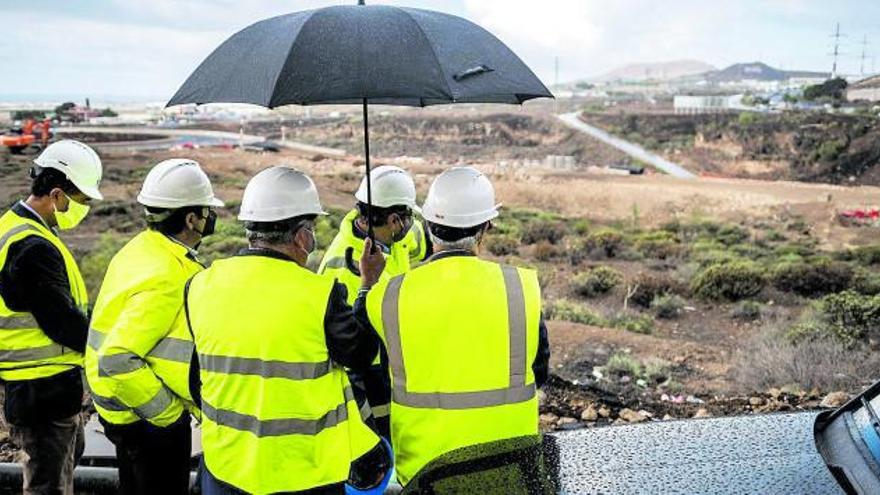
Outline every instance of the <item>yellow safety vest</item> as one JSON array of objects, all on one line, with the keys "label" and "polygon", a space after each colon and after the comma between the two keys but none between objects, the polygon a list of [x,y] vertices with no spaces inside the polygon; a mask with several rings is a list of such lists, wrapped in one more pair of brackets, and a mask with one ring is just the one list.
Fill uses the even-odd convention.
[{"label": "yellow safety vest", "polygon": [[371,322],[386,344],[392,383],[391,423],[392,443],[395,447],[398,478],[404,485],[426,464],[441,455],[461,447],[538,433],[538,404],[532,367],[538,348],[541,299],[536,271],[501,265],[471,256],[452,256],[433,260],[373,288],[366,298]]},{"label": "yellow safety vest", "polygon": [[[360,287],[360,276],[354,274],[346,267],[345,252],[350,247],[354,249],[352,257],[355,263],[359,261],[363,253],[365,240],[355,236],[353,224],[359,214],[357,210],[352,210],[341,221],[339,231],[327,249],[317,272],[332,276],[345,285],[348,291],[348,303],[353,305]],[[426,252],[425,234],[421,222],[415,220],[412,227],[403,240],[390,245],[390,252],[386,257],[386,266],[380,280],[386,280],[410,270],[411,266],[423,259]]]},{"label": "yellow safety vest", "polygon": [[129,424],[143,418],[159,426],[167,426],[179,418],[185,405],[191,407],[192,400],[189,390],[189,373],[193,346],[183,310],[183,294],[186,281],[205,267],[187,255],[189,250],[157,231],[147,230],[134,237],[116,254],[109,265],[94,309],[85,361],[87,378],[97,410],[103,419],[114,424]]},{"label": "yellow safety vest", "polygon": [[[50,339],[39,327],[36,321],[30,313],[16,312],[8,308],[0,296],[0,332],[3,336],[0,340],[0,380],[7,381],[31,380],[48,377],[81,366],[83,358],[82,354],[59,344]],[[41,223],[21,216],[10,210],[0,216],[0,269],[6,264],[9,247],[16,242],[30,236],[39,236],[49,241],[60,253],[64,261],[73,299],[77,306],[86,314],[88,310],[88,298],[85,284],[76,262],[70,252],[57,235]]]},{"label": "yellow safety vest", "polygon": [[188,319],[193,333],[200,367],[202,424],[202,444],[206,466],[215,477],[244,491],[259,494],[302,490],[345,481],[348,477],[351,462],[377,445],[379,439],[362,421],[345,372],[330,360],[325,338],[324,319],[334,280],[311,272],[292,261],[256,255],[245,255],[215,262],[212,267],[194,276],[188,286],[186,298]]}]

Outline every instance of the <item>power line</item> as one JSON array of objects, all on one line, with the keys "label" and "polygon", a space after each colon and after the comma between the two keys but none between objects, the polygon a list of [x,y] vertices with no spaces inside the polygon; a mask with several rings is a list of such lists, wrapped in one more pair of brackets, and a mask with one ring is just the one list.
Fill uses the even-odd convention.
[{"label": "power line", "polygon": [[867,34],[865,34],[863,40],[862,44],[862,48],[860,68],[860,76],[863,77],[865,76],[865,61],[867,57],[867,53],[868,41]]}]

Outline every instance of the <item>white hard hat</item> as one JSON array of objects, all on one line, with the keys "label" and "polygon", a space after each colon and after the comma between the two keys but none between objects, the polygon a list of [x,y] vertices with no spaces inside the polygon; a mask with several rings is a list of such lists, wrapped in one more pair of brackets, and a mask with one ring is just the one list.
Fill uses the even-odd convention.
[{"label": "white hard hat", "polygon": [[[395,166],[381,166],[372,170],[370,174],[372,193],[372,204],[382,208],[403,205],[419,211],[416,202],[416,191],[413,179],[405,170]],[[356,199],[362,203],[367,203],[367,178],[365,175],[355,195]]]},{"label": "white hard hat", "polygon": [[431,185],[422,208],[423,218],[429,222],[445,226],[459,228],[467,228],[479,225],[495,218],[499,215],[498,210],[501,204],[495,204],[495,191],[489,179],[479,171],[471,167],[454,167],[440,174]]},{"label": "white hard hat", "polygon": [[145,179],[137,199],[140,204],[150,207],[174,209],[190,206],[211,206],[220,207],[224,206],[224,202],[215,197],[209,178],[197,162],[189,159],[176,158],[163,161],[152,168]]},{"label": "white hard hat", "polygon": [[308,176],[301,172],[285,166],[274,166],[260,172],[249,181],[245,189],[238,218],[242,221],[259,222],[274,222],[304,215],[326,215],[321,206],[316,186]]},{"label": "white hard hat", "polygon": [[72,183],[85,195],[96,200],[102,200],[103,196],[99,190],[102,174],[102,163],[96,152],[89,146],[74,140],[63,140],[50,144],[33,162],[39,167],[56,169],[64,173],[68,180]]}]

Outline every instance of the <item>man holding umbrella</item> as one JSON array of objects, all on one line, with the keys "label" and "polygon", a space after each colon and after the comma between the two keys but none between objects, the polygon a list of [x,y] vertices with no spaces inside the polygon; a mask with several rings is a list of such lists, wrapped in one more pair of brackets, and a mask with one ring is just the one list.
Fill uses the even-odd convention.
[{"label": "man holding umbrella", "polygon": [[[366,177],[361,183],[355,195],[357,207],[346,215],[341,222],[339,231],[327,249],[318,271],[332,276],[347,287],[349,304],[354,304],[361,282],[360,274],[354,265],[362,256],[366,239],[372,226],[376,242],[386,257],[386,264],[380,280],[384,280],[409,270],[412,264],[423,260],[428,250],[422,224],[413,218],[415,211],[420,211],[416,205],[416,192],[413,180],[409,173],[396,166],[381,166],[371,172],[373,208],[368,206]],[[379,434],[390,439],[388,409],[390,397],[390,384],[387,373],[387,360],[381,359],[385,352],[383,347],[370,369],[362,374],[350,373],[353,385],[364,391]]]}]

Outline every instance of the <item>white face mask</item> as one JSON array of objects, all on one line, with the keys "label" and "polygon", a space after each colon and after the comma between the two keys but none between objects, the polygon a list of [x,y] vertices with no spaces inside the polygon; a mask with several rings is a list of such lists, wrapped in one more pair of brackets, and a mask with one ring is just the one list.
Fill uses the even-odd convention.
[{"label": "white face mask", "polygon": [[88,205],[82,204],[75,201],[65,194],[68,199],[68,207],[66,211],[59,211],[53,201],[54,215],[59,230],[69,230],[74,228],[79,225],[89,212],[90,208]]}]

